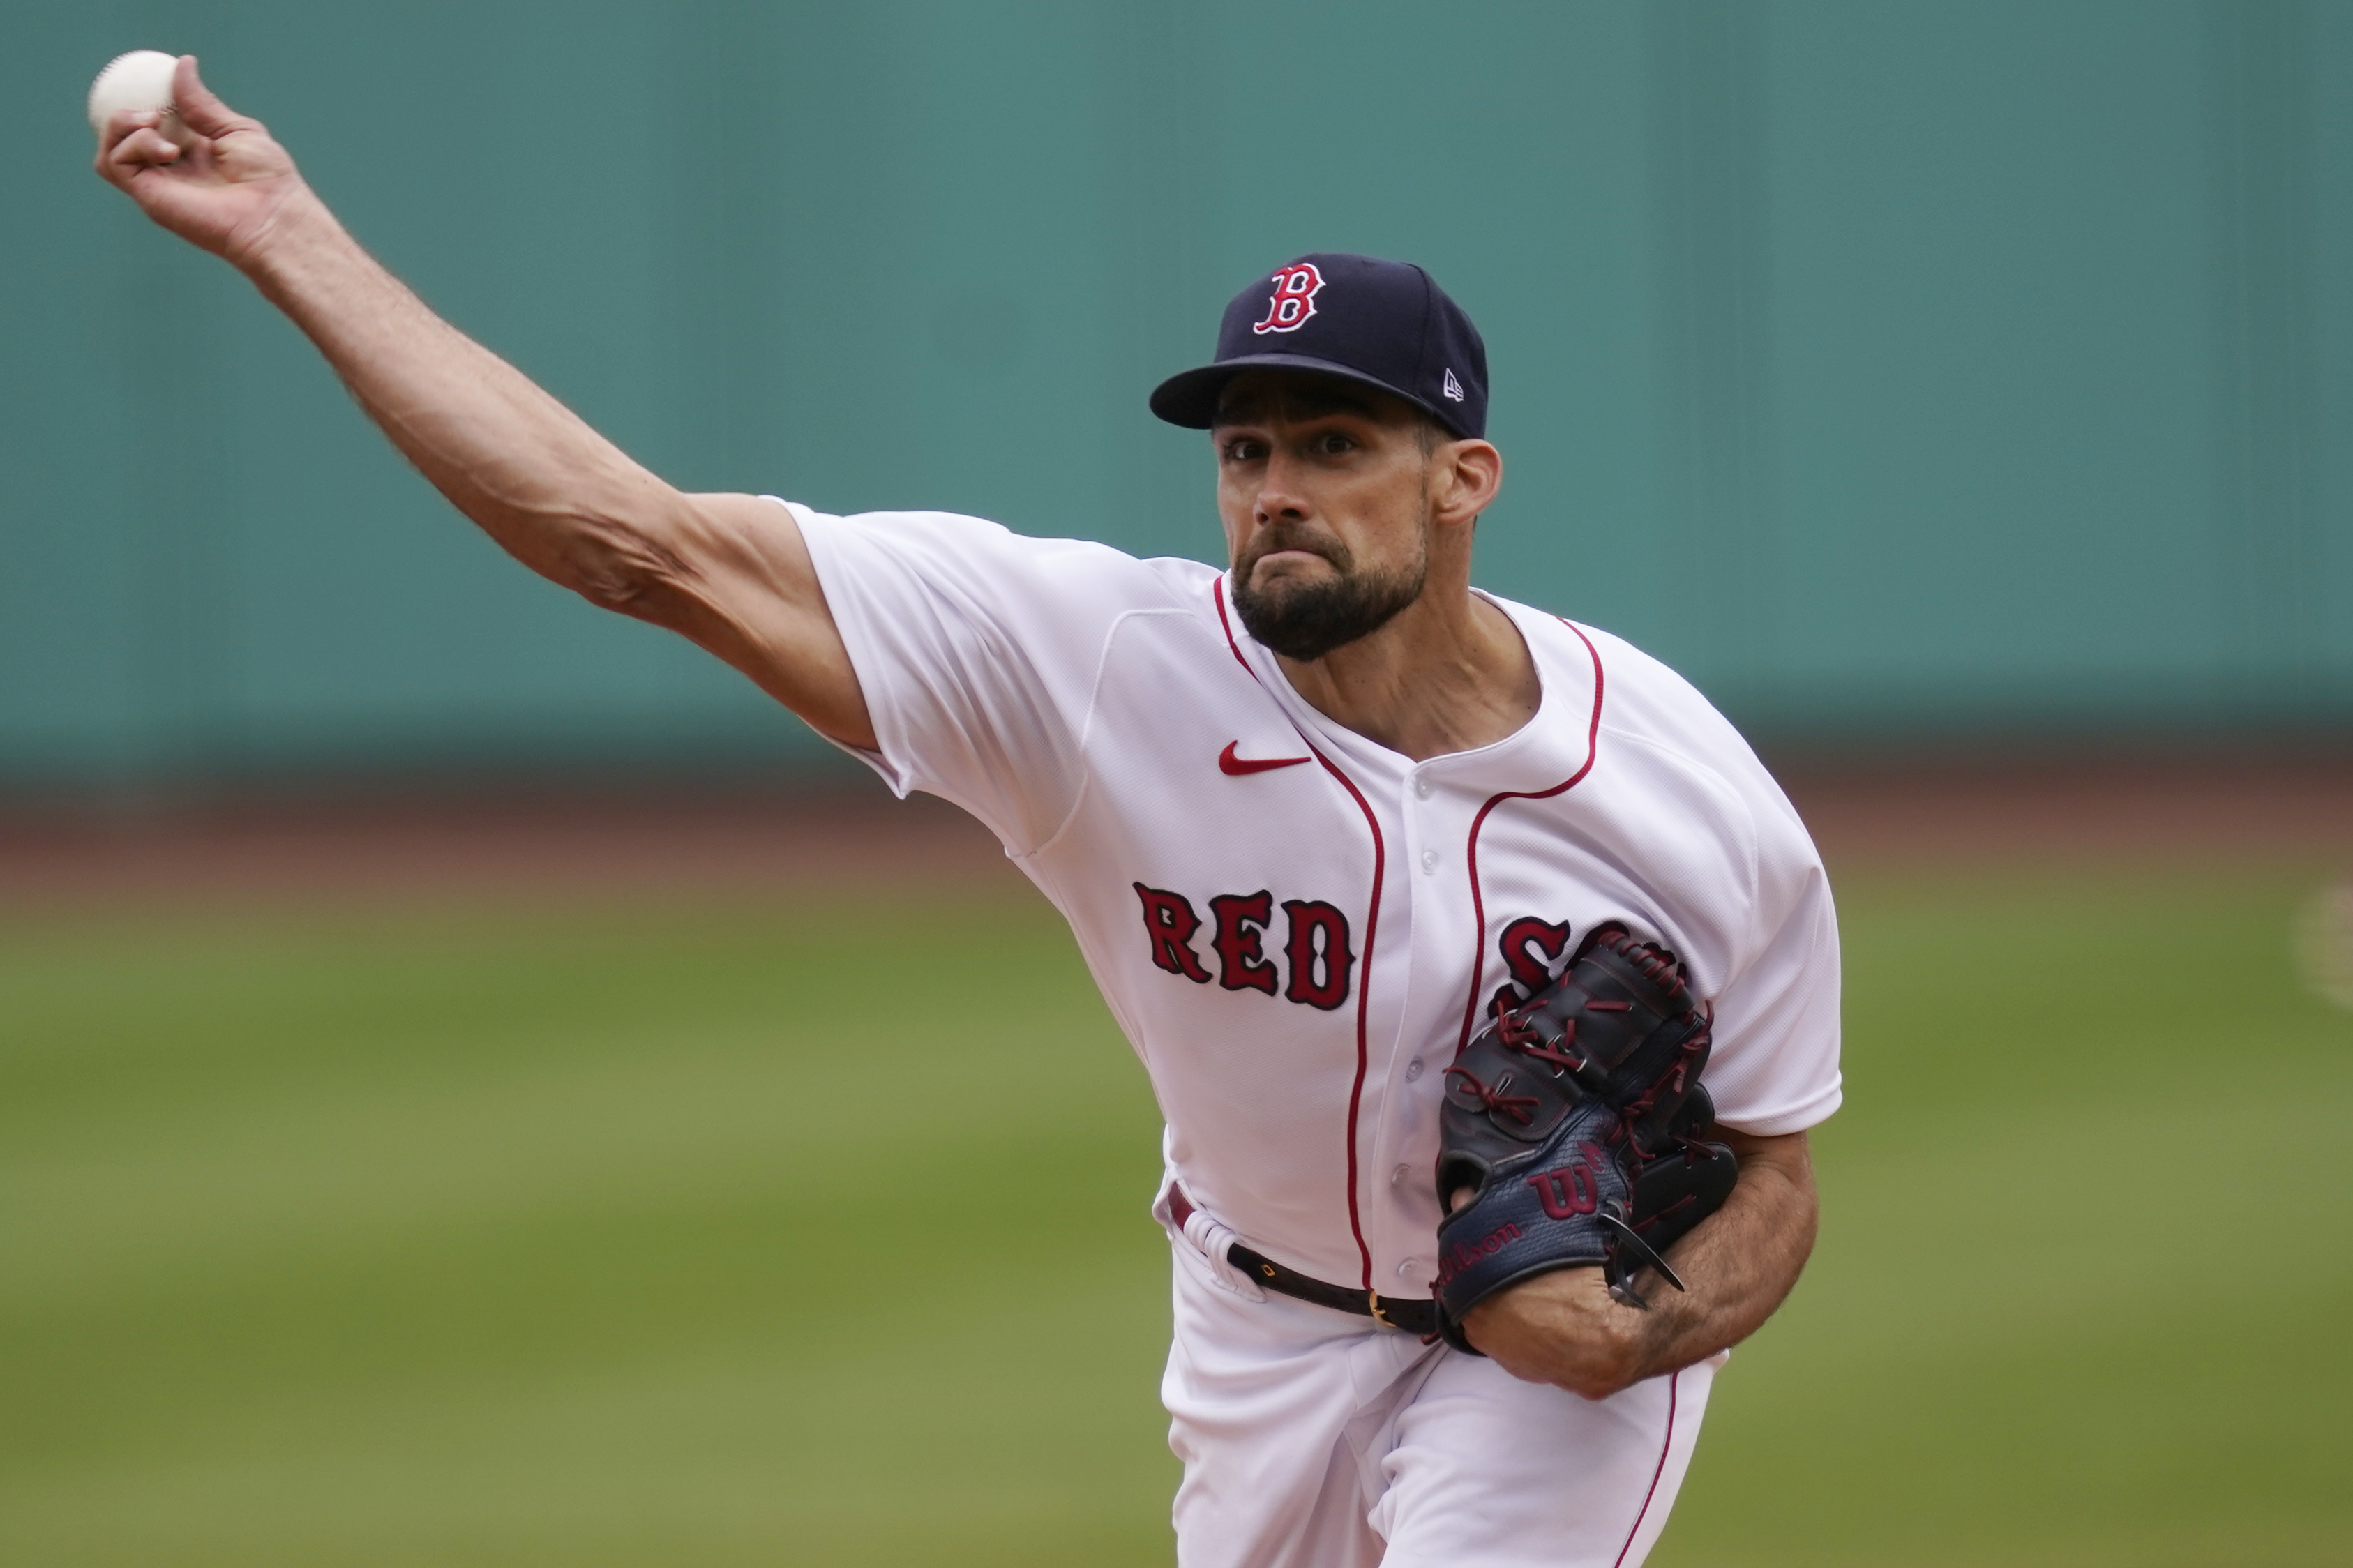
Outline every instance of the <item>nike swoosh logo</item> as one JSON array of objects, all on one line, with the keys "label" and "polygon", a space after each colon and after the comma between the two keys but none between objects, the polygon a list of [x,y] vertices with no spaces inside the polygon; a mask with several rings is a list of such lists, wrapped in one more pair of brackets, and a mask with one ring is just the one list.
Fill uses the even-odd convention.
[{"label": "nike swoosh logo", "polygon": [[1220,771],[1229,776],[1241,776],[1304,763],[1312,760],[1309,756],[1269,759],[1241,759],[1236,755],[1239,742],[1229,742],[1219,756],[1218,762]]}]

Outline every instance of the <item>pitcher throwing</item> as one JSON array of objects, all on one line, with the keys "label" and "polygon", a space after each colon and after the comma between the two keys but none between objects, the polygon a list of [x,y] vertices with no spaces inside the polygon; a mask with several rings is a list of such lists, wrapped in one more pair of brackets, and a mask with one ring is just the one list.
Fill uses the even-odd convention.
[{"label": "pitcher throwing", "polygon": [[1254,279],[1226,310],[1213,362],[1161,384],[1150,408],[1173,425],[1208,431],[1229,569],[1022,534],[945,513],[829,515],[770,497],[681,493],[637,465],[513,369],[434,316],[343,231],[264,128],[223,106],[180,60],[176,142],[149,112],[117,112],[103,129],[98,169],[164,227],[230,261],[306,332],[407,459],[513,556],[598,605],[670,627],[730,663],[890,784],[944,795],[981,819],[1068,921],[1166,1116],[1165,1175],[1154,1206],[1174,1251],[1175,1336],[1162,1390],[1185,1475],[1174,1504],[1179,1562],[1190,1568],[1637,1564],[1664,1527],[1723,1357],[1784,1300],[1811,1247],[1816,1213],[1805,1131],[1838,1107],[1838,957],[1831,900],[1812,844],[1782,794],[1731,726],[1673,672],[1610,635],[1470,586],[1472,531],[1501,484],[1481,337],[1421,268],[1354,255],[1311,254]]}]

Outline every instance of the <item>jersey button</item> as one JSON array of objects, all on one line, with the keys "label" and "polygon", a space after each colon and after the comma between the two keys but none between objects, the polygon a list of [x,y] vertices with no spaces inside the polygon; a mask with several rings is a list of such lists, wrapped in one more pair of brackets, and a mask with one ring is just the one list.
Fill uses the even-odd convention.
[{"label": "jersey button", "polygon": [[1421,1266],[1419,1260],[1409,1259],[1399,1265],[1397,1271],[1399,1277],[1409,1279],[1418,1279],[1421,1271]]},{"label": "jersey button", "polygon": [[1434,849],[1425,849],[1420,857],[1422,868],[1426,873],[1434,872],[1437,867],[1439,857]]},{"label": "jersey button", "polygon": [[1427,800],[1430,797],[1434,790],[1434,785],[1427,777],[1417,779],[1414,788],[1417,797]]},{"label": "jersey button", "polygon": [[1409,1060],[1404,1075],[1409,1082],[1416,1080],[1421,1076],[1425,1069],[1423,1058],[1416,1058]]},{"label": "jersey button", "polygon": [[1390,1178],[1391,1185],[1402,1185],[1409,1173],[1409,1165],[1400,1163],[1393,1169]]}]

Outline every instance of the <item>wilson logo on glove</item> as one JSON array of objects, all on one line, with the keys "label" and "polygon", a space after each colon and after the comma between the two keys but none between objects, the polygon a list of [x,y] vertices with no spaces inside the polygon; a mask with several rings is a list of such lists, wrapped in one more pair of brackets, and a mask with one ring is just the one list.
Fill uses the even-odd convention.
[{"label": "wilson logo on glove", "polygon": [[1599,1201],[1599,1171],[1605,1156],[1597,1146],[1588,1142],[1580,1146],[1578,1162],[1528,1178],[1528,1184],[1536,1191],[1546,1215],[1558,1221],[1598,1212]]},{"label": "wilson logo on glove", "polygon": [[1484,1258],[1492,1256],[1509,1241],[1519,1239],[1522,1233],[1517,1225],[1508,1222],[1494,1232],[1474,1242],[1454,1244],[1442,1255],[1439,1282],[1442,1285],[1463,1269],[1476,1265]]}]

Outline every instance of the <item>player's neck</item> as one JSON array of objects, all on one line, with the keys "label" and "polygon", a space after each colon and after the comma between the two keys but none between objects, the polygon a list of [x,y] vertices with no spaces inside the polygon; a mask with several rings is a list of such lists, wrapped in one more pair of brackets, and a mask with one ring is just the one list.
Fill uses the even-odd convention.
[{"label": "player's neck", "polygon": [[1291,685],[1308,703],[1335,722],[1417,761],[1493,743],[1517,731],[1535,714],[1541,697],[1541,684],[1525,642],[1506,614],[1462,587],[1433,587],[1378,631],[1312,661],[1276,657]]}]

